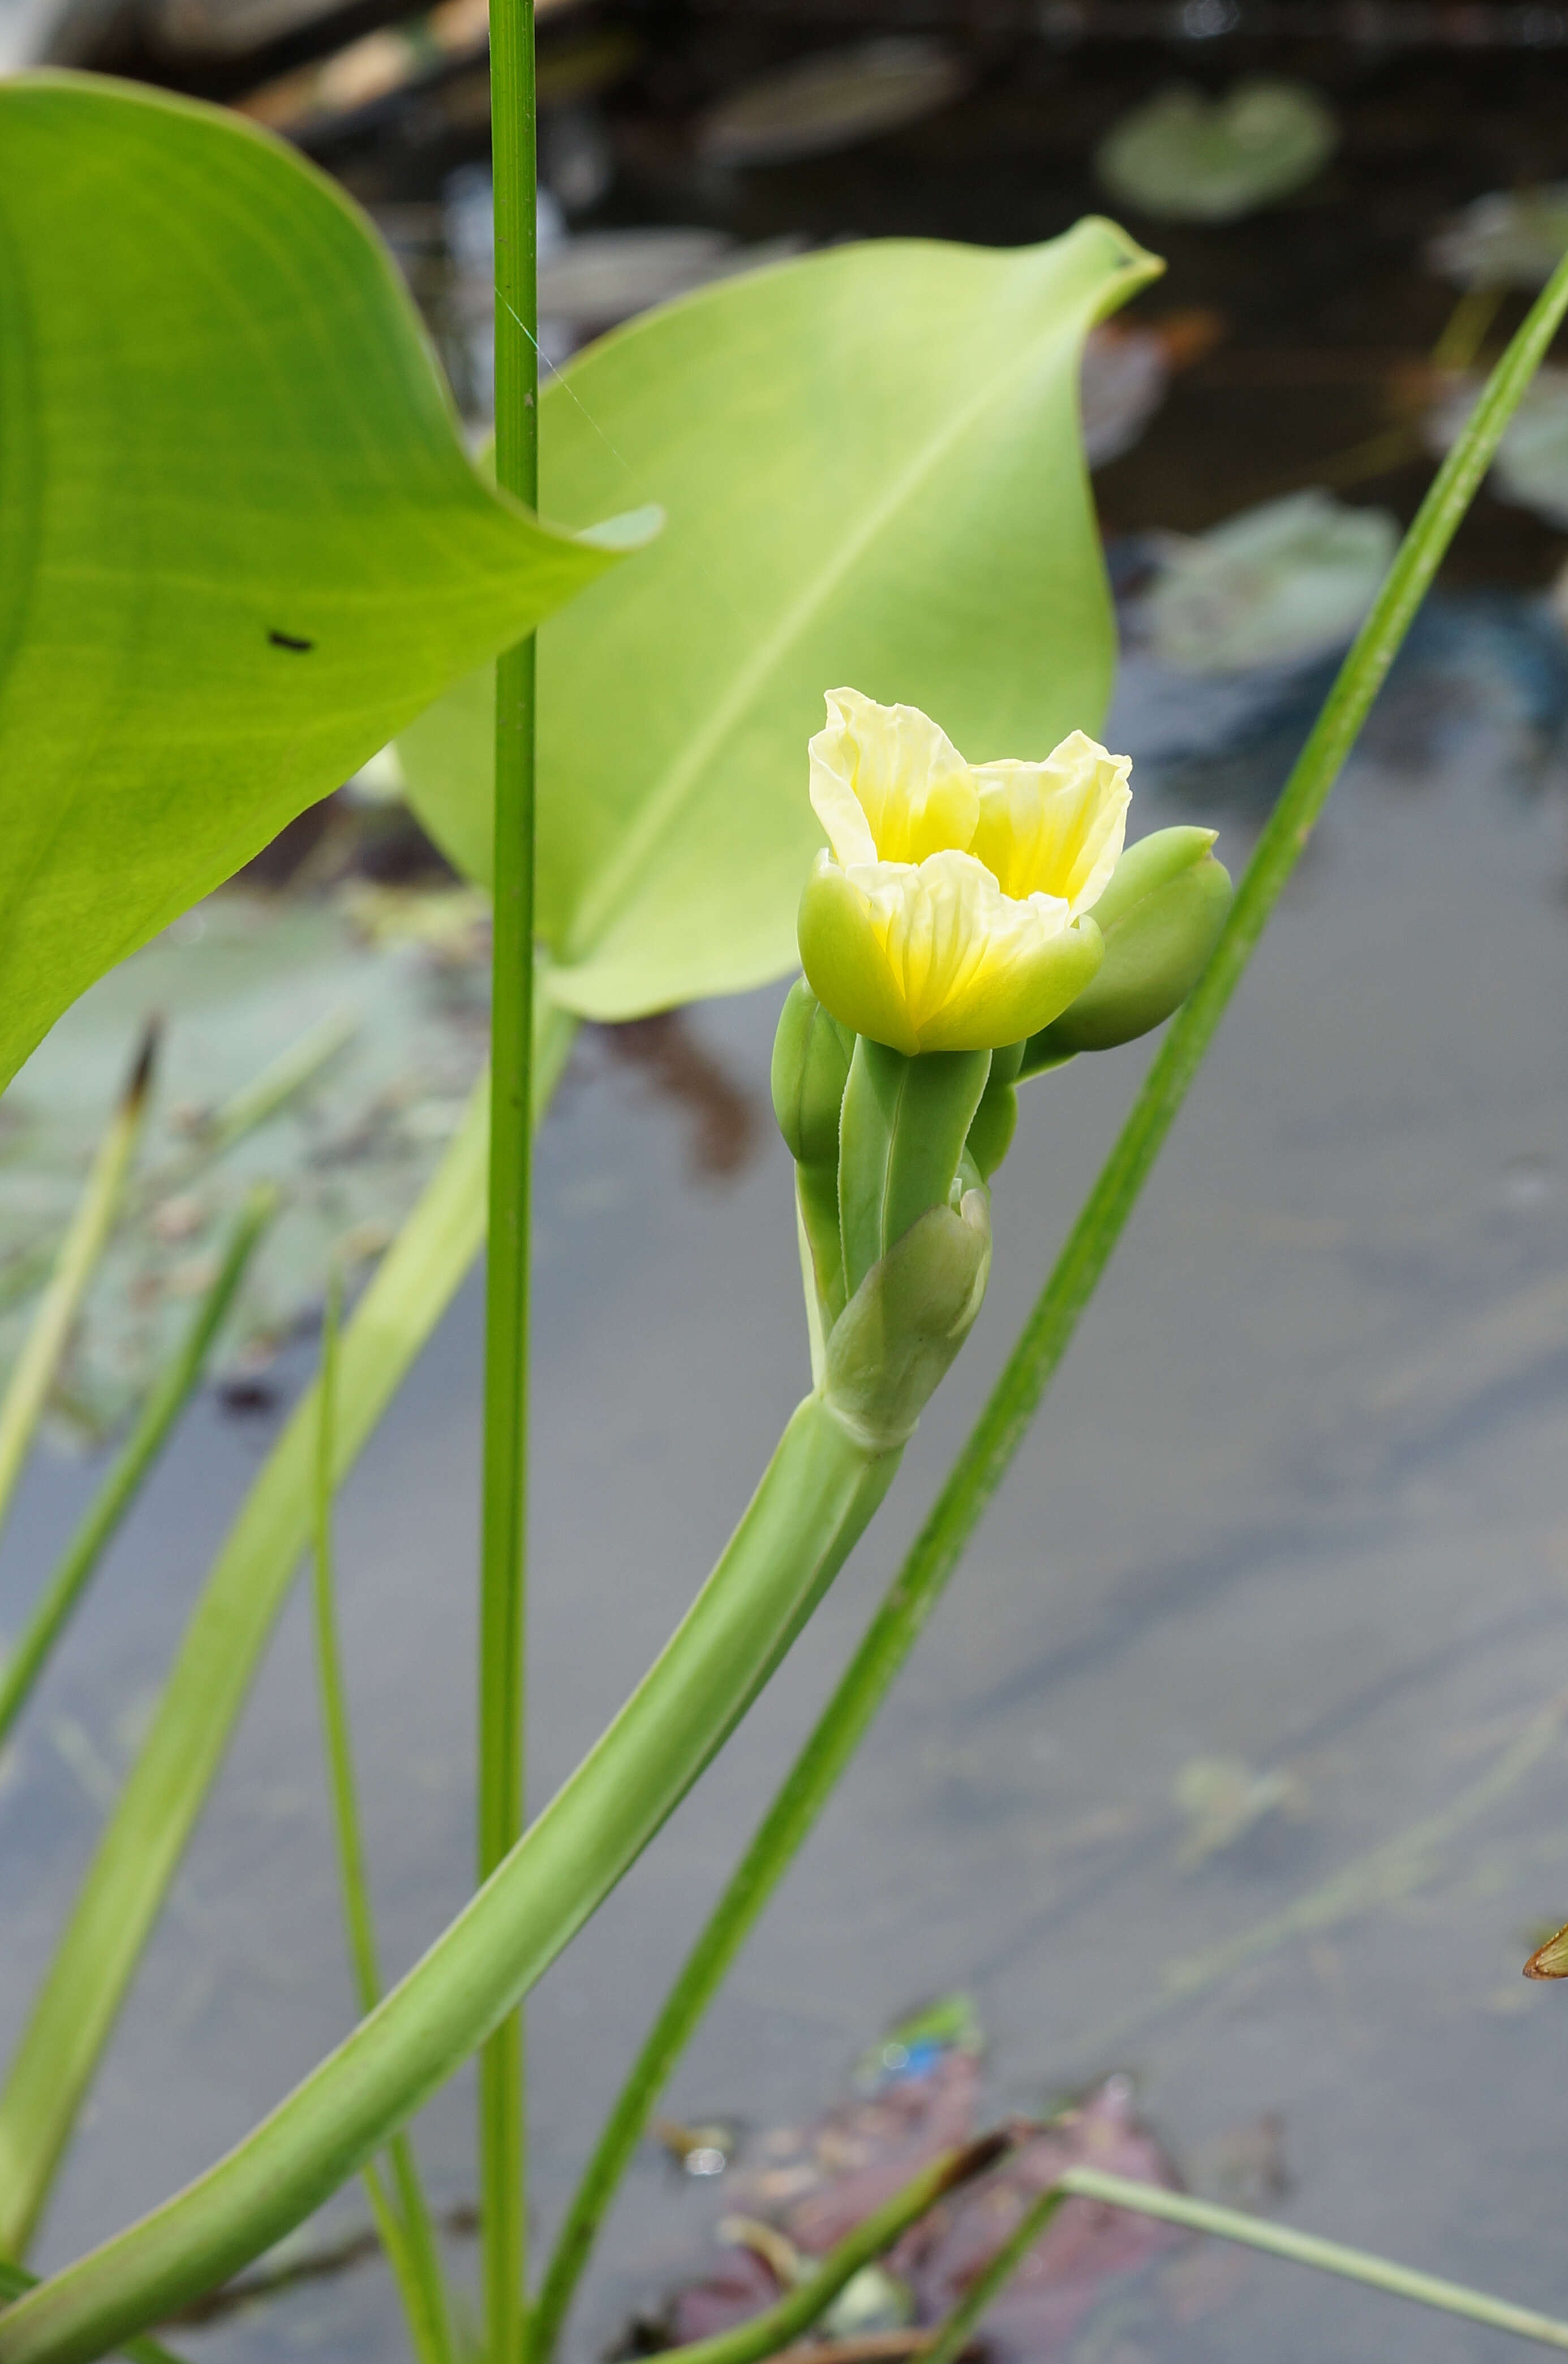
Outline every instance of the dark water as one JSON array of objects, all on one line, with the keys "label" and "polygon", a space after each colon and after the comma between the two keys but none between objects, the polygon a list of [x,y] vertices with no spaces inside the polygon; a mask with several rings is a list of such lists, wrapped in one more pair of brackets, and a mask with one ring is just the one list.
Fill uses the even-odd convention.
[{"label": "dark water", "polygon": [[[1568,1995],[1520,1979],[1523,1956],[1568,1904],[1568,842],[1538,728],[1484,666],[1479,688],[1408,675],[1287,896],[1036,1430],[874,1736],[675,2080],[669,2108],[765,2127],[826,2104],[878,2028],[924,1995],[968,1986],[989,2029],[991,2101],[1031,2107],[1121,2068],[1177,2163],[1196,2175],[1269,2113],[1278,2116],[1288,2219],[1568,2314],[1559,2219]],[[532,1749],[536,1796],[558,1779],[661,1642],[722,1541],[807,1375],[787,1161],[768,1125],[723,1179],[764,1098],[777,990],[690,1014],[682,1101],[589,1037],[540,1143]],[[294,1600],[170,1904],[62,2179],[39,2255],[60,2260],[169,2190],[246,2127],[348,2024],[306,1616]],[[997,1264],[980,1327],[917,1436],[891,1500],[763,1707],[534,2001],[535,2212],[551,2225],[635,2036],[938,1484],[1135,1090],[1145,1053],[1133,1047],[1036,1083],[996,1194]],[[463,1898],[468,1878],[479,1293],[469,1285],[346,1489],[341,1527],[344,1616],[377,1892],[390,1963],[402,1968]],[[10,2037],[206,1562],[269,1433],[199,1409],[123,1539],[6,1773],[0,2036]],[[1502,2338],[1261,2260],[1215,2257],[1200,2273],[1111,2288],[1070,2354],[1127,2364],[1501,2357]],[[633,2171],[576,2322],[574,2354],[587,2359],[703,2252],[723,2188],[686,2182],[651,2148]],[[203,2357],[400,2353],[390,2289],[369,2265],[184,2340]],[[10,1623],[91,1475],[46,1460],[29,1477],[0,1580],[0,1621]],[[468,2090],[461,2080],[420,2126],[440,2204],[472,2197]],[[1153,753],[1169,687],[1132,675],[1111,733]],[[1232,802],[1221,850],[1244,859],[1253,822]],[[351,2191],[307,2242],[364,2221]]]}]

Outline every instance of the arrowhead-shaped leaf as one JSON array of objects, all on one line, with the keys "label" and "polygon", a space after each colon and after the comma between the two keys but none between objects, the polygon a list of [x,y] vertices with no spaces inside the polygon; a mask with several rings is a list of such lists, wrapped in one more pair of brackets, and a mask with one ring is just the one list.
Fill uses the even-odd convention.
[{"label": "arrowhead-shaped leaf", "polygon": [[[542,402],[543,506],[571,521],[644,500],[661,504],[669,521],[657,547],[637,568],[599,585],[541,634],[540,921],[559,1002],[605,1020],[757,984],[795,964],[795,908],[819,833],[806,797],[806,740],[822,724],[823,691],[842,683],[925,708],[971,759],[1043,755],[1069,729],[1099,725],[1110,687],[1114,641],[1076,417],[1077,367],[1084,331],[1159,269],[1113,225],[1092,219],[1047,245],[1005,252],[903,240],[846,247],[725,283],[650,314],[582,354]],[[445,849],[474,876],[487,875],[491,771],[487,680],[454,690],[401,741],[417,808]]]},{"label": "arrowhead-shaped leaf", "polygon": [[486,488],[465,456],[416,313],[364,221],[323,176],[278,144],[218,111],[94,78],[48,74],[0,86],[0,1086],[85,985],[241,864],[297,812],[331,789],[454,679],[487,659],[612,563],[611,550],[551,531]]}]

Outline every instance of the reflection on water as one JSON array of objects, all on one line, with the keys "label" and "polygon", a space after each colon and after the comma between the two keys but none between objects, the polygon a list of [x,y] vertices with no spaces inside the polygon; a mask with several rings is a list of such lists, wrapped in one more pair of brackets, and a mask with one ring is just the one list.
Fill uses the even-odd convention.
[{"label": "reflection on water", "polygon": [[[969,1989],[989,2031],[988,2107],[1031,2107],[1122,2070],[1177,2167],[1312,2226],[1565,2313],[1559,2215],[1565,1996],[1519,1978],[1525,1954],[1568,1910],[1568,918],[1561,799],[1513,794],[1524,727],[1511,706],[1462,691],[1469,610],[1449,609],[1448,700],[1412,765],[1390,761],[1441,671],[1414,672],[1335,804],[1244,987],[1039,1424],[876,1734],[664,2101],[672,2120],[765,2129],[823,2107],[877,2029],[925,1995]],[[688,1110],[593,1075],[564,1096],[540,1145],[532,1767],[536,1797],[556,1781],[664,1637],[722,1542],[807,1374],[787,1157],[766,1125],[723,1190],[690,1188]],[[120,2030],[41,2247],[55,2261],[168,2190],[241,2131],[348,2024],[306,1616],[292,1604]],[[532,2006],[538,2221],[552,2224],[638,2030],[930,1499],[1126,1110],[1146,1053],[1135,1046],[1034,1085],[997,1198],[997,1274],[975,1339],[926,1418],[889,1507],[758,1712]],[[468,1885],[479,1294],[469,1286],[346,1490],[341,1535],[345,1629],[387,1958],[409,1961]],[[138,1513],[4,1770],[0,2036],[10,2037],[222,1523],[272,1432],[200,1408]],[[1115,2285],[1076,2331],[1073,2358],[1181,2364],[1484,2358],[1493,2336],[1255,2258],[1190,2256],[1187,2276]],[[729,2179],[693,2180],[647,2145],[577,2318],[574,2354],[598,2356],[631,2313],[700,2266]],[[399,2335],[381,2269],[368,2265],[181,2337],[196,2355],[387,2357]],[[710,1143],[765,1104],[776,990],[699,1011],[654,1037],[655,1071],[694,1076]],[[51,1464],[31,1473],[0,1575],[0,1620],[10,1623],[88,1487],[88,1472]],[[441,2208],[472,2199],[468,2088],[462,2082],[431,2108],[420,2135]],[[1115,726],[1135,750],[1157,751],[1159,699],[1134,661]],[[345,2239],[364,2219],[350,2191],[308,2241]],[[1251,822],[1229,807],[1221,850],[1239,863]]]}]

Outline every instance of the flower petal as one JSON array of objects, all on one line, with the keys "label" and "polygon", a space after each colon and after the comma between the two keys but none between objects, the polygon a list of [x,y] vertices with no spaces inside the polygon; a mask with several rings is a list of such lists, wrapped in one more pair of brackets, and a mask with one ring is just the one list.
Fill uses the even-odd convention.
[{"label": "flower petal", "polygon": [[980,810],[973,774],[944,734],[921,710],[906,706],[883,707],[852,688],[842,688],[827,694],[828,726],[810,742],[812,801],[838,859],[846,867],[874,862],[915,863],[942,848],[968,848]]},{"label": "flower petal", "polygon": [[1040,764],[1004,760],[975,768],[980,814],[970,849],[994,873],[1005,895],[1021,899],[1037,892],[1066,900],[1073,918],[1092,908],[1107,883],[1122,851],[1130,791],[1127,782],[1131,758],[1114,756],[1081,731],[1073,731]]},{"label": "flower petal", "polygon": [[993,875],[975,858],[947,848],[917,865],[877,864],[843,871],[826,855],[820,856],[808,881],[800,917],[801,956],[812,989],[833,1015],[857,1031],[912,1055],[927,1051],[996,1048],[1023,1039],[1050,1022],[1089,983],[1103,958],[1103,942],[1093,923],[1072,924],[1066,901],[1037,895],[1018,901],[1002,894]]},{"label": "flower petal", "polygon": [[921,1047],[893,976],[882,938],[872,922],[869,901],[865,892],[825,851],[818,855],[808,876],[799,912],[798,933],[802,967],[812,991],[831,1015],[858,1033],[913,1056]]}]

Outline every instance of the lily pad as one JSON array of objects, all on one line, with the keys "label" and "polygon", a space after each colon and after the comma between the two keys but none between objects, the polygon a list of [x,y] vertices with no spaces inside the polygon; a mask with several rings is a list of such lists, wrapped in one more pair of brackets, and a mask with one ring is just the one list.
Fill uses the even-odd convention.
[{"label": "lily pad", "polygon": [[[1489,476],[1489,488],[1498,498],[1531,510],[1550,525],[1568,530],[1568,369],[1548,365],[1539,371],[1505,432]],[[1426,437],[1434,450],[1446,451],[1460,435],[1480,393],[1480,380],[1468,378],[1428,413]]]},{"label": "lily pad", "polygon": [[1167,537],[1159,578],[1141,604],[1139,619],[1157,660],[1182,673],[1203,675],[1236,672],[1318,656],[1348,642],[1369,609],[1398,544],[1399,527],[1389,512],[1349,507],[1321,489],[1311,489],[1247,510],[1198,537]]},{"label": "lily pad", "polygon": [[1118,200],[1159,219],[1229,222],[1290,195],[1312,180],[1333,153],[1340,136],[1335,116],[1324,99],[1305,84],[1260,77],[1238,84],[1221,99],[1211,100],[1189,85],[1173,85],[1123,118],[1102,141],[1094,159],[1100,178]]},{"label": "lily pad", "polygon": [[1475,200],[1428,244],[1427,260],[1432,271],[1463,287],[1535,289],[1544,284],[1568,248],[1568,184],[1561,183],[1507,192],[1493,192]]}]

